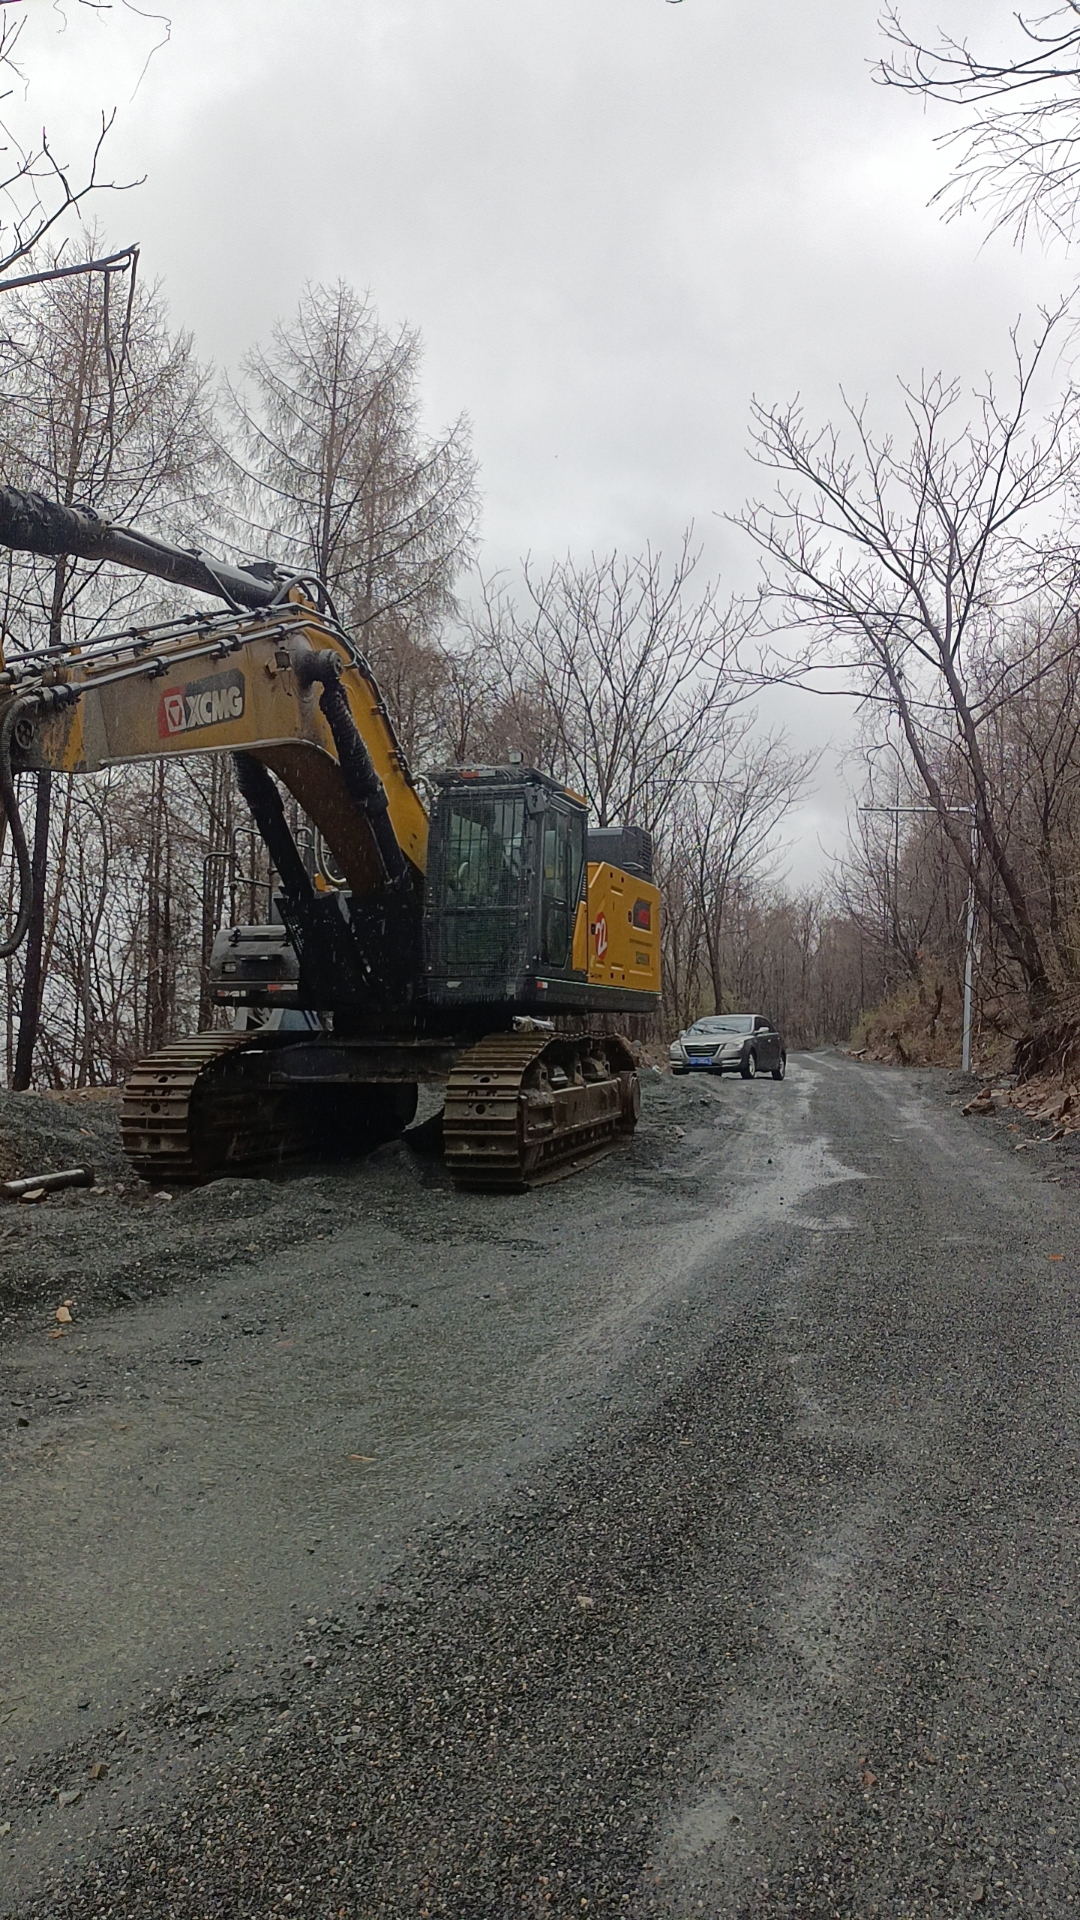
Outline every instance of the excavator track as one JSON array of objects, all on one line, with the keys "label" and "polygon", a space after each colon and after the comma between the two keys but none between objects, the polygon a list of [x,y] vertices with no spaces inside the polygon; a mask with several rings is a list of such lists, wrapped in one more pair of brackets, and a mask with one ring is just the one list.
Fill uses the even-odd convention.
[{"label": "excavator track", "polygon": [[121,1114],[122,1143],[129,1161],[143,1178],[155,1184],[190,1184],[227,1174],[263,1169],[294,1160],[364,1152],[403,1129],[415,1108],[415,1087],[340,1086],[315,1080],[305,1085],[283,1083],[271,1071],[279,1055],[267,1046],[266,1037],[257,1030],[249,1033],[208,1032],[175,1043],[140,1062],[128,1078]]},{"label": "excavator track", "polygon": [[138,1174],[152,1182],[191,1182],[206,1178],[211,1171],[242,1168],[275,1157],[265,1122],[272,1118],[252,1110],[251,1088],[231,1086],[227,1069],[236,1055],[251,1045],[255,1035],[209,1032],[178,1041],[141,1061],[127,1079],[121,1113],[121,1136],[125,1153]]},{"label": "excavator track", "polygon": [[640,1108],[639,1076],[628,1044],[616,1035],[547,1036],[533,1032],[489,1036],[459,1057],[448,1079],[443,1117],[443,1138],[447,1165],[458,1188],[522,1191],[573,1174],[610,1151],[633,1132]]}]

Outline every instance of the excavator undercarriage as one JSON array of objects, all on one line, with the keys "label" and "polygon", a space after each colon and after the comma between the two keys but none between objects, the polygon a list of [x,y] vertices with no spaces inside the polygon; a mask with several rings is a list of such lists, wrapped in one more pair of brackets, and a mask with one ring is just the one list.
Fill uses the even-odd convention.
[{"label": "excavator undercarriage", "polygon": [[458,1187],[521,1190],[559,1179],[602,1157],[633,1132],[640,1108],[640,1082],[628,1043],[616,1036],[587,1035],[549,1039],[527,1034],[491,1035],[461,1056],[448,1080],[443,1120],[446,1162]]},{"label": "excavator undercarriage", "polygon": [[137,1172],[151,1183],[195,1184],[228,1173],[255,1172],[294,1161],[359,1155],[400,1133],[412,1121],[417,1105],[417,1084],[335,1081],[322,1073],[305,1081],[275,1067],[285,1067],[289,1052],[256,1033],[208,1032],[174,1043],[140,1062],[126,1082],[121,1118],[123,1149]]},{"label": "excavator undercarriage", "polygon": [[611,1035],[549,1035],[537,1031],[491,1035],[463,1050],[426,1046],[366,1046],[322,1040],[306,1042],[257,1031],[250,1033],[210,1032],[175,1043],[139,1063],[127,1080],[121,1119],[123,1148],[136,1171],[151,1184],[195,1184],[223,1174],[259,1171],[297,1160],[356,1157],[401,1134],[416,1116],[418,1081],[377,1076],[448,1068],[442,1130],[447,1165],[458,1187],[520,1191],[566,1176],[600,1158],[633,1132],[640,1104],[638,1074],[627,1042]]}]

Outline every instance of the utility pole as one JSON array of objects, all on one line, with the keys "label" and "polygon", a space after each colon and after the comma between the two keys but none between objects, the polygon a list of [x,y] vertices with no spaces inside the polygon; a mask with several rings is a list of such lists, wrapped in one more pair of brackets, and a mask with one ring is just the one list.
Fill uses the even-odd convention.
[{"label": "utility pole", "polygon": [[962,1048],[962,1071],[968,1075],[971,1070],[973,1015],[973,990],[976,926],[976,900],[975,877],[979,853],[978,829],[973,806],[962,805],[943,809],[925,806],[860,806],[859,812],[885,814],[896,817],[902,814],[932,814],[940,817],[940,812],[971,815],[964,981]]},{"label": "utility pole", "polygon": [[962,1072],[968,1075],[971,1070],[973,1007],[973,983],[976,917],[976,901],[975,878],[979,852],[978,831],[973,809],[965,809],[971,813],[969,871],[964,987],[964,1003],[962,1049]]}]

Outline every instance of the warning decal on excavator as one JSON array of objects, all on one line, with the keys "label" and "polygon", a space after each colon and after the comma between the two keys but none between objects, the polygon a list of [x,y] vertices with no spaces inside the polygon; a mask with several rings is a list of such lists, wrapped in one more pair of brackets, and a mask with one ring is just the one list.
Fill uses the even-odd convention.
[{"label": "warning decal on excavator", "polygon": [[231,669],[162,693],[157,716],[159,736],[165,738],[193,730],[236,720],[243,716],[245,704],[245,685],[243,673],[237,669]]}]

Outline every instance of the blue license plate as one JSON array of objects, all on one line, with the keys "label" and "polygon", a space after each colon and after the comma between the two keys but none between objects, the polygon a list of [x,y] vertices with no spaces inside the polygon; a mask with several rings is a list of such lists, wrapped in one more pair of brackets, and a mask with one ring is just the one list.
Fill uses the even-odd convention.
[{"label": "blue license plate", "polygon": [[710,1067],[713,1063],[713,1056],[697,1056],[691,1055],[689,1058],[691,1066]]}]

